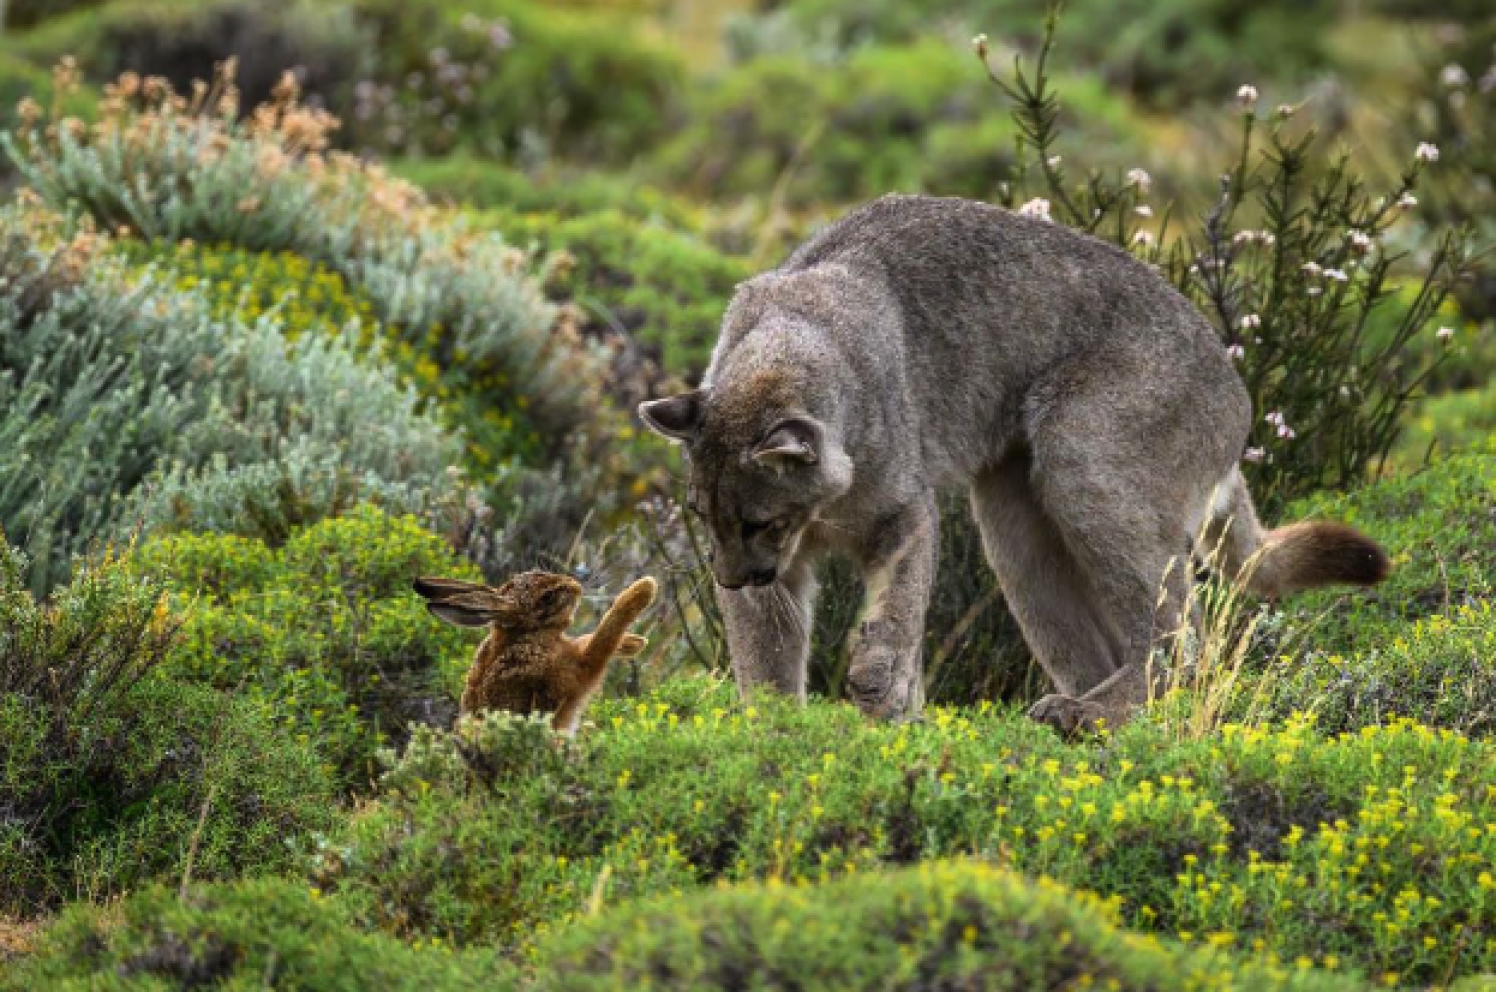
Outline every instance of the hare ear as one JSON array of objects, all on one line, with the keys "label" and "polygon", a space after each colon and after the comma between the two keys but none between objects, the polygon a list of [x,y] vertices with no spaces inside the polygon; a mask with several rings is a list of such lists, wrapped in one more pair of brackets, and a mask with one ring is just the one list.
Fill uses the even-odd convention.
[{"label": "hare ear", "polygon": [[619,657],[627,658],[636,657],[646,649],[648,642],[646,638],[633,634],[626,634],[615,654]]},{"label": "hare ear", "polygon": [[412,587],[416,593],[429,600],[446,598],[456,595],[483,591],[486,587],[480,584],[458,580],[427,576],[423,576],[413,580]]},{"label": "hare ear", "polygon": [[479,609],[451,602],[427,602],[427,609],[434,616],[451,625],[461,627],[481,627],[488,626],[494,618],[493,610]]},{"label": "hare ear", "polygon": [[445,622],[459,627],[481,627],[498,621],[513,605],[496,591],[485,587],[479,587],[472,591],[430,600],[426,604],[428,611]]}]

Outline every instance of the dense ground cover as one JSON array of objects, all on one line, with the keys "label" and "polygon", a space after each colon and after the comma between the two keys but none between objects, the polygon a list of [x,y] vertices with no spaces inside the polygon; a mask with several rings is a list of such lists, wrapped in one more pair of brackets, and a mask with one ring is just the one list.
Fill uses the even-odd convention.
[{"label": "dense ground cover", "polygon": [[[0,42],[0,90],[15,197],[0,218],[0,988],[577,988],[1480,988],[1496,970],[1496,509],[1491,286],[1449,224],[1489,228],[1496,73],[1480,4],[1240,5],[1076,1],[1042,75],[1037,10],[1004,0],[737,3],[310,0],[271,5],[234,0],[14,0]],[[1020,715],[1043,688],[952,494],[925,648],[933,706],[917,725],[872,725],[841,701],[846,636],[862,592],[844,571],[827,572],[808,708],[734,698],[691,521],[674,504],[671,456],[629,426],[631,402],[700,375],[733,288],[826,218],[890,188],[978,196],[1090,230],[1153,262],[1200,305],[1238,355],[1261,415],[1244,467],[1274,518],[1339,518],[1384,542],[1396,571],[1379,589],[1249,604],[1212,591],[1209,663],[1134,726],[1066,742]],[[619,664],[576,743],[554,741],[543,721],[493,717],[452,727],[454,696],[474,638],[431,620],[407,585],[416,573],[495,578],[532,565],[573,571],[587,586],[583,620],[639,573],[665,580],[647,657]],[[1030,89],[1003,96],[969,52],[980,32],[999,80],[1019,52]]]}]

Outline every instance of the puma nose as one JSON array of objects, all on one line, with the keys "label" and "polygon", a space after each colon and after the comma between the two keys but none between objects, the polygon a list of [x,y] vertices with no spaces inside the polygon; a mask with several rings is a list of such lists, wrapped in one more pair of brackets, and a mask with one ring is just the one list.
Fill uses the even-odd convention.
[{"label": "puma nose", "polygon": [[758,587],[766,586],[771,584],[775,581],[776,575],[775,569],[771,568],[754,572],[749,575],[748,580],[748,584]]}]

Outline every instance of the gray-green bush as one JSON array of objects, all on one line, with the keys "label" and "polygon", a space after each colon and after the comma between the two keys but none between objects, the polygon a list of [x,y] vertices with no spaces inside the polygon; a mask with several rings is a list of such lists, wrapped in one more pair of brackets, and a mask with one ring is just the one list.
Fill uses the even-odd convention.
[{"label": "gray-green bush", "polygon": [[0,525],[35,558],[33,587],[41,591],[65,577],[73,556],[142,524],[250,531],[285,525],[255,518],[282,512],[288,490],[310,515],[325,514],[358,494],[405,509],[423,507],[453,487],[447,469],[461,453],[452,435],[419,411],[415,394],[397,382],[394,371],[360,360],[351,330],[289,344],[273,312],[251,325],[215,318],[212,298],[204,289],[178,290],[157,271],[139,277],[85,232],[70,238],[66,225],[33,211],[15,208],[0,213],[1,269],[9,290],[0,301]]}]

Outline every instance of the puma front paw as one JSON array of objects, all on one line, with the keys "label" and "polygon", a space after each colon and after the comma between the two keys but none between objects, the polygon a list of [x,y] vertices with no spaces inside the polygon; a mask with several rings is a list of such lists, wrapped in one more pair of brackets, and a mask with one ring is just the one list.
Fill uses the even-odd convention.
[{"label": "puma front paw", "polygon": [[895,721],[912,716],[912,678],[899,670],[899,652],[886,648],[871,648],[857,653],[848,672],[847,687],[852,699],[863,713],[873,717]]},{"label": "puma front paw", "polygon": [[1097,729],[1099,722],[1108,719],[1108,712],[1097,704],[1061,694],[1049,694],[1037,701],[1029,710],[1029,718],[1053,727],[1063,736],[1070,737],[1082,731],[1091,731]]}]

